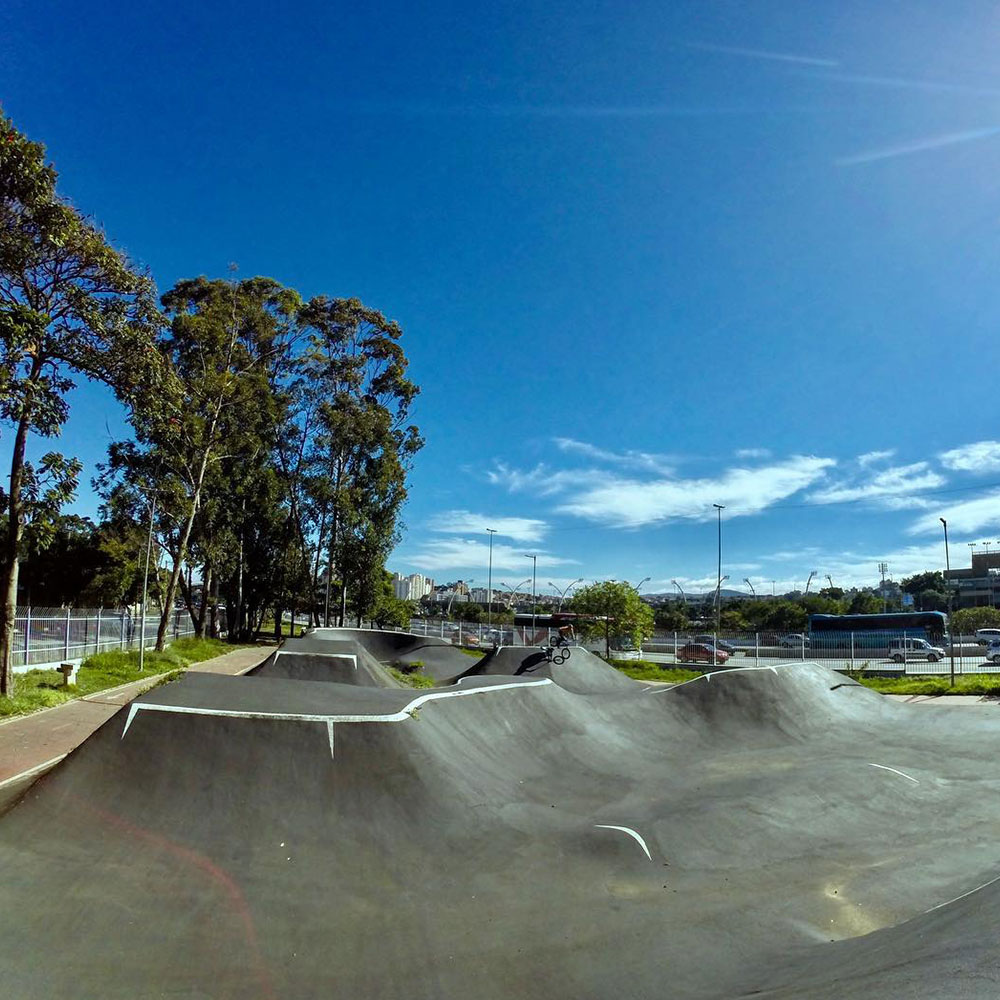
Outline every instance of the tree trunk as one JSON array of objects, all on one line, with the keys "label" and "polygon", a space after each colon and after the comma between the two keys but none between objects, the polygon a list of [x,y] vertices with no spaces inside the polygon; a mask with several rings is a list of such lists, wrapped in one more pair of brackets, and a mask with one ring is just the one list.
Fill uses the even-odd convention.
[{"label": "tree trunk", "polygon": [[[11,696],[13,687],[13,675],[12,660],[16,635],[17,589],[19,570],[19,548],[23,530],[23,515],[22,490],[26,444],[31,416],[31,394],[29,390],[22,409],[12,450],[8,510],[8,522],[5,547],[6,563],[2,579],[2,588],[4,596],[2,615],[0,622],[0,696]],[[42,372],[43,358],[39,352],[33,360],[29,378],[33,386]]]},{"label": "tree trunk", "polygon": [[199,614],[195,622],[195,637],[199,639],[205,638],[206,630],[209,614],[209,593],[211,585],[212,575],[212,569],[210,565],[206,564],[203,570],[202,583],[202,591],[199,606]]}]

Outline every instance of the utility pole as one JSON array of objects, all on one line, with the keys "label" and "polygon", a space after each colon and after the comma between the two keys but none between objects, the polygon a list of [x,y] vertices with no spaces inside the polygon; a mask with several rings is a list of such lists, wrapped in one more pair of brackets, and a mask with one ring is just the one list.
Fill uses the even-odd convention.
[{"label": "utility pole", "polygon": [[756,593],[755,589],[749,579],[750,578],[744,578],[743,582],[750,588],[752,596],[756,597]]},{"label": "utility pole", "polygon": [[488,629],[491,628],[492,596],[492,557],[493,537],[496,533],[496,529],[488,528],[486,530],[489,535],[489,557],[488,580],[487,596],[488,614]]},{"label": "utility pole", "polygon": [[811,571],[807,580],[805,590],[805,594],[808,595],[812,579],[817,575],[817,571]]},{"label": "utility pole", "polygon": [[532,639],[534,643],[536,627],[536,596],[537,588],[536,584],[537,564],[537,555],[531,554],[524,554],[526,558],[531,558],[533,563],[532,584]]},{"label": "utility pole", "polygon": [[[947,523],[945,518],[941,517],[939,519],[943,525],[946,556],[946,577],[950,578],[950,559],[948,538]],[[950,634],[949,650],[950,654],[950,685],[954,686],[955,681],[954,676],[954,650],[955,636]],[[950,580],[946,578],[947,588],[947,596],[949,620],[949,630],[952,610],[952,589]]]},{"label": "utility pole", "polygon": [[721,614],[721,585],[722,581],[721,564],[722,539],[721,528],[721,514],[725,506],[714,502],[713,506],[717,510],[718,520],[718,556],[717,579],[716,604],[716,634],[720,630]]},{"label": "utility pole", "polygon": [[141,673],[144,667],[145,632],[147,589],[151,547],[156,505],[156,495],[154,491],[151,502],[149,525],[145,558],[145,568],[143,584],[141,610],[139,658],[139,672]]}]

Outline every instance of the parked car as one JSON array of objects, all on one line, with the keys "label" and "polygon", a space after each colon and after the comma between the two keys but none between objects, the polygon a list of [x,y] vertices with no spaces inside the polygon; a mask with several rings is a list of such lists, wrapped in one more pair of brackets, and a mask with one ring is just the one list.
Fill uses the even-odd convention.
[{"label": "parked car", "polygon": [[916,638],[894,638],[889,641],[889,655],[894,662],[902,662],[909,659],[924,659],[930,662],[936,662],[946,656],[944,648],[932,646],[927,640]]},{"label": "parked car", "polygon": [[1000,664],[1000,638],[990,641],[985,654],[987,660],[996,664]]},{"label": "parked car", "polygon": [[737,652],[737,648],[731,642],[722,639],[718,639],[712,635],[697,635],[692,639],[692,643],[713,646],[719,650],[723,651],[728,655],[732,655]]},{"label": "parked car", "polygon": [[677,661],[682,663],[697,662],[704,662],[717,665],[724,664],[729,658],[729,654],[720,648],[714,647],[710,644],[698,643],[688,643],[677,650]]},{"label": "parked car", "polygon": [[801,634],[789,634],[780,638],[778,644],[782,647],[796,648],[809,647],[810,641],[808,636]]},{"label": "parked car", "polygon": [[983,628],[977,630],[975,634],[976,643],[983,646],[989,646],[992,641],[1000,639],[1000,629],[992,628]]}]

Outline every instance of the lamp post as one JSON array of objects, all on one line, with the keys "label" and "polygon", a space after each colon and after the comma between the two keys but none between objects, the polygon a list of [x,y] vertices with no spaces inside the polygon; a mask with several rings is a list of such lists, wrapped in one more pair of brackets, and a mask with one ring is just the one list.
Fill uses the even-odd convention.
[{"label": "lamp post", "polygon": [[721,547],[722,543],[721,526],[721,512],[726,506],[716,503],[712,506],[717,510],[718,520],[718,563],[716,601],[716,634],[719,631],[721,619],[721,585],[722,581],[721,564]]},{"label": "lamp post", "polygon": [[817,571],[811,571],[807,580],[804,593],[808,595],[812,579],[817,575]]},{"label": "lamp post", "polygon": [[489,536],[489,554],[488,577],[487,599],[488,611],[488,629],[491,628],[492,590],[492,557],[493,537],[497,529],[487,528],[486,530]]},{"label": "lamp post", "polygon": [[505,587],[510,592],[509,599],[507,606],[509,609],[513,603],[514,598],[521,587],[526,585],[527,583],[531,582],[530,577],[517,585],[516,588],[512,588],[509,584],[503,583],[500,584],[501,587]]},{"label": "lamp post", "polygon": [[743,582],[750,588],[752,596],[756,597],[756,593],[755,589],[749,579],[750,578],[744,578]]},{"label": "lamp post", "polygon": [[532,638],[534,642],[536,627],[536,591],[537,555],[531,554],[524,554],[525,557],[532,559],[533,564],[532,583]]},{"label": "lamp post", "polygon": [[648,576],[637,583],[639,584],[633,585],[629,584],[628,581],[623,581],[628,586],[638,594],[639,592],[639,588],[645,583],[649,581],[652,578]]},{"label": "lamp post", "polygon": [[150,515],[145,560],[145,565],[142,594],[140,632],[139,663],[139,672],[141,673],[144,667],[145,631],[146,610],[148,577],[154,520],[156,507],[156,494],[154,490],[150,507]]},{"label": "lamp post", "polygon": [[[944,538],[946,554],[946,572],[948,588],[947,595],[949,619],[949,629],[952,610],[952,590],[950,578],[950,558],[947,526],[947,522],[945,518],[941,517],[939,519],[943,526]],[[955,637],[952,633],[950,637],[949,649],[950,653],[950,685],[954,686],[955,681],[954,676],[955,672],[954,663],[954,651]]]},{"label": "lamp post", "polygon": [[570,589],[582,582],[584,578],[578,578],[578,579],[569,584],[566,588],[562,590],[550,580],[547,585],[554,587],[552,588],[560,593],[559,610],[562,608],[565,597]]},{"label": "lamp post", "polygon": [[678,582],[674,579],[671,580],[672,585],[676,587],[686,607],[687,601],[685,593]]}]

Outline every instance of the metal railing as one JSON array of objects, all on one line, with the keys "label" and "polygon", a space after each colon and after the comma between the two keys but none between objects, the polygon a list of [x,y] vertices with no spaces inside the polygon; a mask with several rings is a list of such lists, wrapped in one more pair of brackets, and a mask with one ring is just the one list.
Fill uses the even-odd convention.
[{"label": "metal railing", "polygon": [[[64,662],[81,660],[94,653],[115,649],[138,648],[141,631],[141,619],[121,610],[64,608],[19,608],[15,620],[15,647],[12,658],[15,673]],[[187,610],[175,610],[168,634],[173,639],[195,634],[194,625]],[[145,620],[145,646],[150,649],[155,643],[160,616],[147,614]]]},{"label": "metal railing", "polygon": [[[925,638],[923,631],[881,631],[816,633],[769,631],[658,631],[637,650],[620,640],[611,639],[611,657],[648,659],[668,665],[708,665],[714,668],[812,661],[840,670],[860,670],[889,674],[950,675],[952,656],[956,674],[1000,673],[1000,651],[977,643],[974,635],[954,636],[954,642],[936,637]],[[485,623],[462,623],[439,619],[413,619],[408,630],[416,634],[437,636],[461,645],[487,648],[493,645],[547,645],[556,634],[546,627],[496,626],[489,630]],[[604,639],[581,643],[589,648],[604,653]],[[996,662],[986,657],[996,655]]]}]

